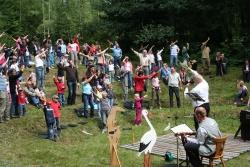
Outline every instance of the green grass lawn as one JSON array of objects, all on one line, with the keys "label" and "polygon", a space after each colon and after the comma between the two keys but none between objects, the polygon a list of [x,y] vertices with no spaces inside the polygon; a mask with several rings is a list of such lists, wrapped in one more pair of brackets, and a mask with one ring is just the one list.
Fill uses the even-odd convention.
[{"label": "green grass lawn", "polygon": [[[59,141],[55,142],[45,139],[43,134],[46,130],[42,108],[39,110],[28,104],[28,111],[25,117],[18,119],[13,119],[6,123],[0,125],[0,166],[7,167],[22,167],[26,166],[35,167],[79,167],[104,167],[109,166],[109,148],[107,134],[102,134],[100,129],[98,128],[99,122],[98,118],[88,119],[78,118],[72,109],[81,107],[81,93],[78,89],[77,105],[63,108],[61,123],[64,125],[71,123],[79,125],[76,127],[69,127],[63,130]],[[236,80],[240,78],[241,72],[240,68],[231,68],[226,76],[222,77],[218,77],[206,78],[210,86],[211,115],[218,123],[223,133],[235,133],[239,125],[239,111],[248,107],[237,107],[233,104],[233,100],[236,89]],[[193,109],[190,101],[184,100],[181,95],[182,107],[178,109],[176,108],[170,110],[168,107],[168,91],[166,87],[162,85],[162,90],[161,98],[163,109],[159,110],[155,109],[151,110],[153,114],[151,121],[156,130],[158,135],[163,135],[171,132],[164,132],[163,130],[170,121],[173,126],[175,121],[168,117],[178,115],[177,124],[186,123],[193,128],[193,119],[183,117],[192,113]],[[140,140],[140,137],[148,130],[148,126],[144,120],[141,127],[133,127],[134,112],[132,111],[125,115],[118,112],[117,117],[118,124],[122,127],[132,127],[132,131],[121,131],[120,144],[132,143],[132,132],[134,132],[136,140]],[[137,167],[142,166],[143,160],[143,156],[137,157],[135,152],[125,149],[119,148],[119,156],[123,167]],[[244,153],[239,157],[226,162],[226,165],[230,167],[248,167],[250,162],[250,153]],[[52,77],[56,70],[52,70],[46,78],[46,93],[49,98],[56,92],[56,88],[53,83]],[[163,158],[154,156],[152,163],[152,167],[164,167],[166,163]],[[114,83],[115,92],[119,98],[118,102],[121,107],[122,104],[122,93],[120,83]],[[92,137],[81,132],[83,130],[94,134]],[[88,124],[82,125],[77,123],[87,120]],[[80,74],[82,75],[84,71],[81,67]]]}]

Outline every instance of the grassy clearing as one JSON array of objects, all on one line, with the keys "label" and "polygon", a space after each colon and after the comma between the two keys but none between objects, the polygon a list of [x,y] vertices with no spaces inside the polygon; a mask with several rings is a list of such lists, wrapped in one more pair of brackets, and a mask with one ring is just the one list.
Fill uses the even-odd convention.
[{"label": "grassy clearing", "polygon": [[[104,167],[109,166],[109,148],[107,134],[101,134],[101,130],[98,127],[98,118],[91,119],[77,118],[72,109],[81,107],[80,94],[78,90],[77,106],[67,106],[62,109],[62,124],[66,125],[70,123],[78,124],[78,126],[65,129],[62,132],[61,138],[58,142],[54,142],[44,139],[44,133],[46,131],[43,113],[41,109],[39,110],[29,105],[27,116],[20,119],[13,119],[7,123],[0,125],[0,166],[7,167],[24,167],[22,166],[39,167],[61,166],[73,167],[77,166],[82,167]],[[231,68],[228,75],[222,78],[218,77],[206,78],[210,86],[210,95],[212,116],[216,119],[220,126],[221,130],[225,133],[235,133],[239,125],[239,113],[241,109],[246,109],[246,107],[237,107],[233,105],[236,81],[240,75],[240,68]],[[174,120],[168,117],[178,116],[177,124],[185,123],[193,127],[193,122],[192,118],[184,118],[185,115],[189,115],[193,110],[190,102],[185,100],[181,96],[182,106],[180,109],[175,108],[171,110],[167,108],[168,104],[168,93],[167,88],[162,85],[162,100],[163,110],[152,109],[152,113],[151,120],[159,136],[165,133],[163,130],[169,121],[174,126]],[[134,111],[128,111],[126,115],[119,113],[117,116],[118,124],[122,127],[132,127],[137,141],[148,130],[148,126],[144,121],[141,127],[133,127]],[[142,157],[137,157],[135,152],[123,149],[119,149],[119,155],[123,167],[135,167],[142,166]],[[249,167],[250,153],[246,153],[237,158],[226,162],[227,166]],[[52,76],[56,71],[53,69],[47,77],[47,81],[46,90],[49,98],[57,91],[52,80]],[[122,131],[120,142],[121,144],[132,143],[132,131]],[[162,157],[153,157],[152,166],[157,167],[162,167],[166,164]],[[122,97],[121,87],[119,83],[115,83],[114,88],[118,97]],[[85,130],[94,134],[93,136],[89,136],[82,133],[81,130]],[[88,124],[82,125],[77,123],[87,120]],[[79,72],[83,74],[83,68]],[[118,104],[121,105],[121,99]],[[147,93],[150,95],[150,91]]]}]

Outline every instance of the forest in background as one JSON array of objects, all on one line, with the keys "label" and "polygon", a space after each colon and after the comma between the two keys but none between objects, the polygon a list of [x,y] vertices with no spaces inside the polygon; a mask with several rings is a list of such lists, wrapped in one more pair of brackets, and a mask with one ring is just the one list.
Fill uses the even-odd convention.
[{"label": "forest in background", "polygon": [[[71,39],[74,34],[81,33],[80,42],[95,42],[106,43],[106,39],[117,40],[125,51],[133,46],[138,47],[142,44],[156,45],[158,47],[167,46],[170,41],[176,39],[179,41],[178,45],[181,46],[187,42],[191,44],[191,54],[195,54],[199,52],[201,42],[206,40],[208,36],[211,38],[210,45],[213,52],[219,50],[224,52],[229,58],[233,65],[244,59],[250,57],[250,13],[248,9],[250,5],[250,1],[246,0],[168,0],[69,0],[0,0],[0,31],[5,32],[10,36],[28,35],[36,40],[41,40],[50,34],[53,39],[62,38],[66,41]],[[13,42],[7,35],[1,42]]]}]

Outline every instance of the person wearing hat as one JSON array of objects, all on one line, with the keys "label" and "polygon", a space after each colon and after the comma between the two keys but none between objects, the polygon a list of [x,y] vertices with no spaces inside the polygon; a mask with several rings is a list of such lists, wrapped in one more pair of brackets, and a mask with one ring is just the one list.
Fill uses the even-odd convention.
[{"label": "person wearing hat", "polygon": [[61,130],[60,125],[60,120],[61,114],[60,110],[61,108],[61,104],[60,104],[58,95],[53,95],[52,100],[50,103],[50,105],[53,110],[53,112],[55,120],[56,128],[59,136]]}]

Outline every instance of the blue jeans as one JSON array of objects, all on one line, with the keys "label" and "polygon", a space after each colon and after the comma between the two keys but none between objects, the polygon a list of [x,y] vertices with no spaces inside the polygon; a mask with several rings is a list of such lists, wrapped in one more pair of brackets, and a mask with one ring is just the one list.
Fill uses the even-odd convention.
[{"label": "blue jeans", "polygon": [[91,111],[90,115],[93,116],[94,114],[94,106],[92,97],[91,93],[90,95],[86,94],[82,94],[82,97],[84,105],[84,116],[87,117],[88,117],[88,107],[90,104],[90,113]]},{"label": "blue jeans", "polygon": [[50,67],[55,64],[54,52],[51,52],[49,55]]},{"label": "blue jeans", "polygon": [[76,81],[67,81],[68,90],[68,94],[67,103],[68,105],[72,105],[75,104],[76,94]]},{"label": "blue jeans", "polygon": [[115,57],[113,57],[114,61],[114,65],[116,68],[117,64],[120,68],[121,66],[121,58]]},{"label": "blue jeans", "polygon": [[178,58],[177,55],[170,55],[170,66],[172,67],[173,66],[177,66],[177,62]]},{"label": "blue jeans", "polygon": [[60,93],[58,93],[59,101],[62,107],[63,105],[64,107],[65,101],[64,94]]},{"label": "blue jeans", "polygon": [[37,105],[41,102],[39,102],[39,98],[36,96],[30,96],[29,98],[29,102],[35,105]]},{"label": "blue jeans", "polygon": [[127,72],[124,76],[125,82],[127,81],[128,88],[130,89],[132,86],[132,76],[131,72]]},{"label": "blue jeans", "polygon": [[19,116],[24,116],[26,112],[26,106],[21,104],[18,105]]},{"label": "blue jeans", "polygon": [[112,97],[110,100],[109,98],[109,103],[111,107],[113,107],[114,99]]},{"label": "blue jeans", "polygon": [[39,89],[43,89],[44,85],[44,80],[45,78],[44,73],[45,75],[44,71],[44,67],[40,66],[41,67],[36,67],[36,74],[37,86]]},{"label": "blue jeans", "polygon": [[109,111],[103,110],[101,110],[101,119],[104,125],[106,126],[107,122],[108,114],[109,116]]}]

